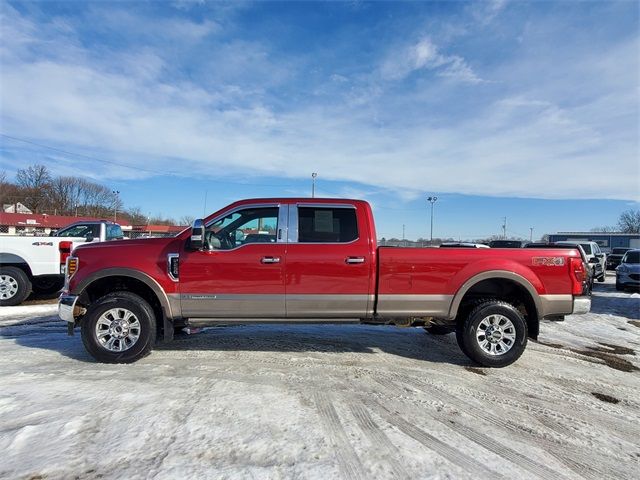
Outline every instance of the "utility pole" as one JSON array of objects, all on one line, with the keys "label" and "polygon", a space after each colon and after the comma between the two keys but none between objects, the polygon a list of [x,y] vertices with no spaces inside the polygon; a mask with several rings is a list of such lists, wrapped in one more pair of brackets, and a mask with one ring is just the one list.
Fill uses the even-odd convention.
[{"label": "utility pole", "polygon": [[405,240],[405,224],[403,224],[402,227],[403,232],[402,235],[402,240]]},{"label": "utility pole", "polygon": [[118,200],[118,196],[120,192],[121,191],[113,190],[112,192],[114,195],[114,223],[117,222],[117,216]]},{"label": "utility pole", "polygon": [[312,198],[316,197],[315,196],[315,180],[318,174],[315,172],[314,172],[311,174],[312,178]]},{"label": "utility pole", "polygon": [[429,196],[428,198],[427,196],[427,201],[431,203],[431,212],[430,233],[430,247],[433,243],[433,224],[434,208],[434,204],[437,200],[437,196]]},{"label": "utility pole", "polygon": [[78,217],[78,208],[79,206],[76,202],[75,207],[75,217]]},{"label": "utility pole", "polygon": [[507,216],[503,217],[503,223],[502,227],[503,233],[503,239],[506,239],[506,234],[507,220]]},{"label": "utility pole", "polygon": [[530,227],[530,242],[532,242],[533,237],[533,233],[534,227]]}]

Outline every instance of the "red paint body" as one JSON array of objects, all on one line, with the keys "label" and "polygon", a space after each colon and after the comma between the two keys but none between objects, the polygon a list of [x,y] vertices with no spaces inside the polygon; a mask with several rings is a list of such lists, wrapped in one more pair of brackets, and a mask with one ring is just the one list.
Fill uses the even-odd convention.
[{"label": "red paint body", "polygon": [[[73,252],[79,259],[79,269],[69,280],[68,292],[77,293],[80,282],[103,269],[120,267],[141,272],[155,280],[167,294],[196,294],[205,292],[227,294],[312,295],[316,294],[355,295],[455,295],[463,284],[479,273],[498,270],[515,273],[528,281],[538,294],[578,294],[570,273],[571,257],[581,258],[577,251],[562,249],[454,249],[377,247],[374,221],[369,203],[357,200],[275,198],[238,201],[211,215],[206,222],[242,205],[267,204],[293,205],[300,203],[332,204],[338,202],[355,206],[360,238],[350,243],[303,244],[291,243],[256,243],[225,251],[195,251],[188,248],[190,228],[171,238],[129,240],[83,245]],[[169,253],[179,253],[179,282],[173,281],[167,273],[167,257]],[[535,266],[534,257],[563,257],[563,266]],[[355,265],[345,263],[346,257],[364,257],[364,263]],[[281,258],[279,264],[265,264],[260,261],[265,256]]]}]

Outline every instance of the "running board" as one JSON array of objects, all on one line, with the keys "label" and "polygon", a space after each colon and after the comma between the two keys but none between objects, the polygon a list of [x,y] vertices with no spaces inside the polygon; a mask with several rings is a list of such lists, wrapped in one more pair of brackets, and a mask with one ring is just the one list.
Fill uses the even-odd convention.
[{"label": "running board", "polygon": [[358,318],[349,318],[345,319],[333,318],[328,319],[308,318],[219,318],[190,318],[185,321],[188,326],[199,327],[235,324],[358,324],[362,321]]}]

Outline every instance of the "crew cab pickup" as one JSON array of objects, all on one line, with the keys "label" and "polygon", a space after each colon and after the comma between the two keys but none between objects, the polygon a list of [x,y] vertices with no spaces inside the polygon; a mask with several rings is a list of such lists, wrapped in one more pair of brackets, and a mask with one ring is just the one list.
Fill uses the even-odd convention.
[{"label": "crew cab pickup", "polygon": [[61,290],[64,284],[64,273],[66,260],[75,245],[87,242],[98,242],[122,238],[122,230],[119,224],[106,221],[82,221],[70,225],[49,236],[0,236],[0,306],[20,305],[32,291],[41,294],[52,294]]},{"label": "crew cab pickup", "polygon": [[239,200],[171,238],[140,239],[78,246],[67,260],[68,280],[59,301],[59,317],[67,322],[70,335],[79,325],[86,350],[99,362],[131,363],[150,352],[157,338],[170,341],[176,328],[252,322],[355,322],[424,326],[433,333],[455,332],[462,351],[480,365],[495,367],[510,365],[524,352],[528,337],[537,338],[541,318],[584,313],[590,310],[590,296],[583,295],[586,267],[577,249],[449,249],[377,247],[372,210],[366,201],[337,199],[273,199]]}]

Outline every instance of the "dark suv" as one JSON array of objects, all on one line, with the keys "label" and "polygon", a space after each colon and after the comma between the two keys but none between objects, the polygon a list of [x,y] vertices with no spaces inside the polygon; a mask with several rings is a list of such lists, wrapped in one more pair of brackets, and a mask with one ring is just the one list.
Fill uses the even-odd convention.
[{"label": "dark suv", "polygon": [[606,268],[609,270],[615,270],[618,265],[620,265],[622,259],[624,255],[627,251],[631,250],[631,248],[625,247],[617,247],[612,249],[610,254],[607,257]]}]

